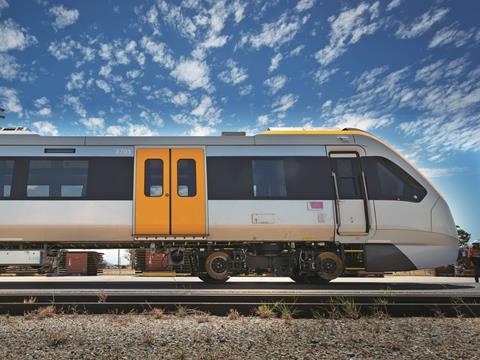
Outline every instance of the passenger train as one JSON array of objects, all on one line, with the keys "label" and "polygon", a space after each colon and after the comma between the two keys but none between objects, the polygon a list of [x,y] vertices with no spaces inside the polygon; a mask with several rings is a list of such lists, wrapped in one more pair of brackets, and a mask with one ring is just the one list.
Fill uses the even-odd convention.
[{"label": "passenger train", "polygon": [[99,137],[39,136],[21,128],[1,128],[0,135],[0,266],[27,264],[48,272],[54,266],[59,250],[71,248],[137,248],[136,265],[140,271],[154,258],[161,258],[164,269],[195,275],[208,282],[225,282],[230,276],[260,274],[290,277],[300,283],[325,283],[349,271],[391,272],[435,267],[455,263],[457,251],[457,238],[455,224],[446,201],[421,173],[387,144],[368,132],[356,129],[331,130],[271,129],[252,137],[241,133],[224,133],[220,136],[194,137]]}]

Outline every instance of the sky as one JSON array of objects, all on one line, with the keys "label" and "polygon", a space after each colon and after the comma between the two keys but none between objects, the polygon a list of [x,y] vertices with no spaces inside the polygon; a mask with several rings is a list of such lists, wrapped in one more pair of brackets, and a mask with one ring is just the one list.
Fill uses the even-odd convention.
[{"label": "sky", "polygon": [[7,110],[0,126],[25,126],[43,135],[218,135],[223,131],[244,131],[253,135],[272,127],[338,128],[355,127],[372,132],[396,148],[424,173],[447,199],[457,224],[471,232],[473,238],[480,238],[480,16],[480,1],[329,1],[325,0],[229,1],[98,1],[0,0],[0,105]]}]

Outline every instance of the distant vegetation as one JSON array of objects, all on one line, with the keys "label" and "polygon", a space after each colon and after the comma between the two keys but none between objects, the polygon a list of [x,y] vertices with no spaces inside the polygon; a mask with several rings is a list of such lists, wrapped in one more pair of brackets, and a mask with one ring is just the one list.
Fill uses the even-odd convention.
[{"label": "distant vegetation", "polygon": [[460,246],[466,246],[471,237],[471,234],[466,231],[460,227],[461,226],[456,225],[458,235],[459,243]]}]

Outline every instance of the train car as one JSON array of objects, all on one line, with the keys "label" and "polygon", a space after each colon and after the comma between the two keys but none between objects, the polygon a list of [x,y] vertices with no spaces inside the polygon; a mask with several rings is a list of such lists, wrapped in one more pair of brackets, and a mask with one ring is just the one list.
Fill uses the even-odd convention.
[{"label": "train car", "polygon": [[[2,129],[0,139],[0,245],[3,251],[41,251],[46,263],[62,248],[137,248],[139,254],[159,254],[168,269],[198,276],[205,281],[222,282],[235,275],[266,274],[292,277],[296,282],[325,283],[347,271],[392,272],[436,267],[456,262],[457,236],[454,222],[446,201],[422,174],[392,148],[370,133],[356,129],[331,130],[271,129],[252,137],[241,133],[225,133],[220,136],[196,137],[63,137],[38,136],[23,129]],[[136,260],[141,268],[146,258]]]}]

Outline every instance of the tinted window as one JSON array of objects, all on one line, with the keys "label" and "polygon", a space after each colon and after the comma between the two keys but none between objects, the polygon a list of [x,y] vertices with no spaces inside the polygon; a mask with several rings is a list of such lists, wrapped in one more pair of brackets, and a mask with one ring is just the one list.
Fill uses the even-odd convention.
[{"label": "tinted window", "polygon": [[207,157],[207,164],[208,186],[208,197],[215,200],[234,199],[238,200],[247,199],[251,199],[253,196],[252,173],[251,159],[243,157]]},{"label": "tinted window", "polygon": [[89,174],[87,195],[88,199],[103,200],[132,200],[133,196],[133,158],[123,157],[97,157],[89,159]]},{"label": "tinted window", "polygon": [[12,182],[14,162],[13,160],[0,160],[0,198],[7,198],[11,197]]},{"label": "tinted window", "polygon": [[145,196],[156,197],[160,197],[163,193],[164,180],[163,177],[163,161],[160,159],[149,159],[145,161],[145,179],[144,192]]},{"label": "tinted window", "polygon": [[332,164],[336,177],[338,193],[339,199],[362,199],[361,182],[361,173],[358,158],[336,158],[331,158]]},{"label": "tinted window", "polygon": [[43,159],[39,160],[29,160],[27,188],[27,197],[69,198],[82,197],[86,196],[88,172],[88,161],[75,159],[69,160],[48,160]]},{"label": "tinted window", "polygon": [[180,197],[192,197],[196,195],[196,164],[195,160],[191,159],[180,159],[177,163],[178,187],[177,192]]},{"label": "tinted window", "polygon": [[414,179],[401,168],[389,160],[379,157],[368,157],[364,159],[365,173],[369,198],[375,200],[396,200],[418,202],[422,200],[426,194],[426,190]]},{"label": "tinted window", "polygon": [[208,185],[208,195],[211,200],[234,199],[238,200],[247,199],[326,199],[333,199],[333,186],[329,162],[327,157],[277,157],[273,158],[253,157],[207,157]]},{"label": "tinted window", "polygon": [[256,160],[252,160],[253,186],[253,194],[254,198],[283,198],[287,196],[285,175],[284,166],[284,162],[282,159],[268,160]]}]

